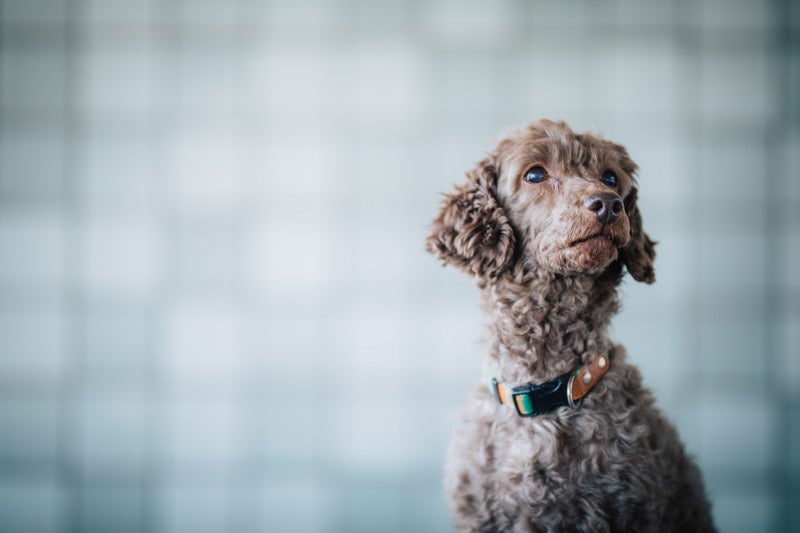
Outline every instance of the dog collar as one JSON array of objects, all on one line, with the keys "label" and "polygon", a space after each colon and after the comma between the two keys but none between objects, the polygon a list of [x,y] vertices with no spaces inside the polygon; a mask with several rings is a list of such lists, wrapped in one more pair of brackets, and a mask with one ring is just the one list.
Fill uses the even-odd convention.
[{"label": "dog collar", "polygon": [[525,417],[541,415],[563,406],[575,408],[579,407],[583,398],[600,380],[610,367],[610,360],[606,353],[601,353],[597,358],[587,365],[583,366],[572,372],[566,373],[554,380],[539,384],[530,384],[514,387],[504,382],[499,381],[489,373],[486,374],[490,391],[498,402],[515,408],[519,416]]}]

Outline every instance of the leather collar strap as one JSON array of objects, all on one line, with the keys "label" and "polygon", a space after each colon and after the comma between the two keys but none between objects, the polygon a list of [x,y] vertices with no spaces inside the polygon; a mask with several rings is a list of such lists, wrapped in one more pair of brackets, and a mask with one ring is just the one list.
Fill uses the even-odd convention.
[{"label": "leather collar strap", "polygon": [[610,367],[610,360],[606,353],[602,353],[595,360],[573,372],[569,372],[553,380],[537,385],[531,384],[515,387],[503,382],[498,381],[495,377],[487,374],[488,384],[490,391],[499,402],[514,407],[519,415],[523,417],[541,415],[562,406],[578,407],[584,397],[600,380]]}]

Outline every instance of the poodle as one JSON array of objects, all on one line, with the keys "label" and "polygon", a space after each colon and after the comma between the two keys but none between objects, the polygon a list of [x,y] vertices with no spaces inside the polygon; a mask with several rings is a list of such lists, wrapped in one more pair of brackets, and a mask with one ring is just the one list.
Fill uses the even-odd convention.
[{"label": "poodle", "polygon": [[563,122],[537,121],[503,139],[445,199],[426,242],[427,251],[476,279],[488,325],[489,348],[484,361],[483,382],[472,393],[460,417],[449,448],[444,480],[451,510],[460,531],[715,531],[699,468],[686,454],[674,427],[661,415],[637,368],[626,361],[624,348],[607,337],[610,319],[620,308],[616,290],[626,270],[637,282],[654,283],[654,243],[643,230],[637,202],[636,165],[623,147],[589,133],[576,134]]}]

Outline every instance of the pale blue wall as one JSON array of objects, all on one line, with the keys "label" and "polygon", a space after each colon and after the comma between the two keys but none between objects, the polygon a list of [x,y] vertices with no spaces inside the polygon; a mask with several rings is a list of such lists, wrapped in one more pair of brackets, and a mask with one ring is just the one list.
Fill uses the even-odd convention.
[{"label": "pale blue wall", "polygon": [[577,129],[594,128],[627,147],[641,168],[641,202],[647,230],[659,243],[655,286],[624,285],[624,310],[613,325],[704,471],[719,525],[724,532],[800,530],[796,501],[800,498],[800,221],[799,8],[789,1],[474,1],[272,0],[205,1],[1,0],[0,5],[0,531],[313,531],[449,531],[439,477],[454,412],[481,371],[480,318],[475,290],[467,280],[423,253],[423,237],[441,196],[484,152],[501,131],[537,117],[564,118]]}]

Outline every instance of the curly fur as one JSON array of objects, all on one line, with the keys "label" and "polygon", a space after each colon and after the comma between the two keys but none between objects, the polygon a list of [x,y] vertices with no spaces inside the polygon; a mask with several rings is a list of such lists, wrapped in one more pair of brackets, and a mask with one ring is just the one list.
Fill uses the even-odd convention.
[{"label": "curly fur", "polygon": [[[448,195],[427,239],[427,250],[474,278],[480,288],[489,331],[488,369],[505,381],[516,385],[545,382],[590,361],[604,348],[612,362],[610,370],[576,410],[565,406],[545,415],[523,419],[506,406],[499,405],[483,384],[475,388],[460,418],[448,454],[445,481],[450,506],[461,531],[714,531],[700,472],[686,454],[674,428],[661,416],[636,367],[626,362],[625,351],[605,335],[611,318],[620,309],[616,289],[626,269],[635,280],[653,283],[654,242],[643,231],[634,175],[637,168],[623,147],[589,134],[574,134],[564,122],[538,121],[506,138]],[[604,225],[583,203],[588,196],[610,188],[599,180],[604,170],[613,170],[619,179],[614,191],[624,200],[625,209],[617,221]],[[548,175],[542,183],[528,183],[522,178],[533,165],[543,165]]]}]

